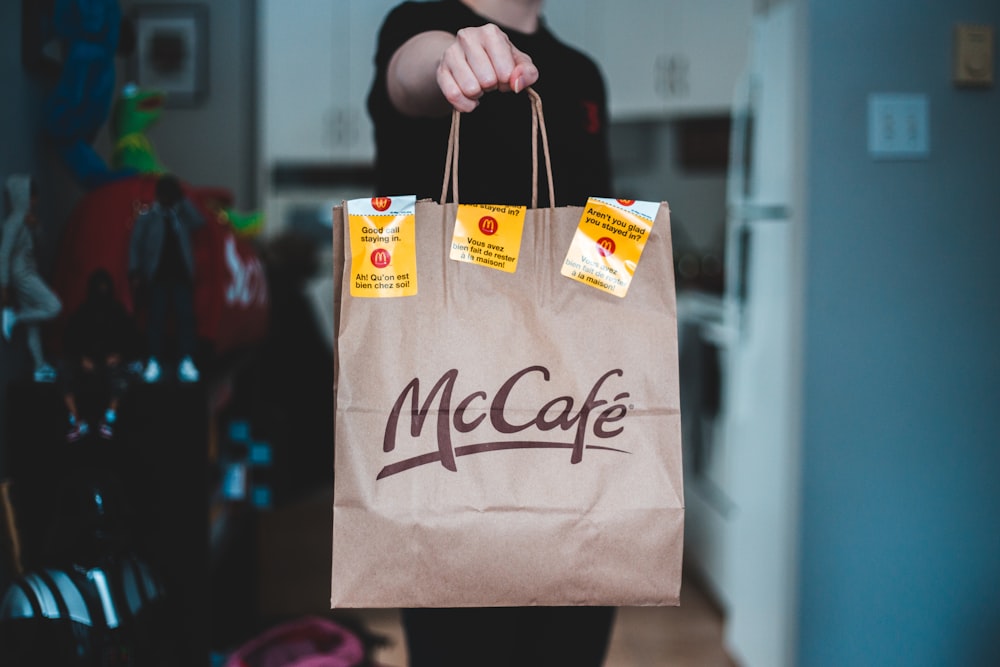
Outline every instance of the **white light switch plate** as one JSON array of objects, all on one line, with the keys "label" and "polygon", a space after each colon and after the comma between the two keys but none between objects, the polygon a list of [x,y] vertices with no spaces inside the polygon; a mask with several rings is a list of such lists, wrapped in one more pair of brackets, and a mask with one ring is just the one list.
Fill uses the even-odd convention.
[{"label": "white light switch plate", "polygon": [[906,94],[878,93],[869,95],[868,102],[868,149],[871,156],[877,159],[926,159],[930,152],[930,142],[929,101],[925,94]]}]

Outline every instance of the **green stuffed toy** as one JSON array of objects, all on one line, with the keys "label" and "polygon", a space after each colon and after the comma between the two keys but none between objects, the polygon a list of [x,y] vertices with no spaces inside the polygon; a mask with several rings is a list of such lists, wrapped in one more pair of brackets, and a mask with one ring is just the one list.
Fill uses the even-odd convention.
[{"label": "green stuffed toy", "polygon": [[[169,171],[160,161],[146,133],[160,118],[164,106],[165,96],[159,91],[143,90],[131,83],[125,86],[113,109],[111,127],[115,141],[112,157],[112,168],[133,171],[140,174],[161,174]],[[229,207],[219,206],[217,212],[220,218],[231,225],[238,234],[246,236],[256,235],[263,228],[263,214],[259,212],[241,213]]]},{"label": "green stuffed toy", "polygon": [[154,148],[146,135],[146,131],[158,121],[161,115],[165,98],[163,94],[157,91],[143,91],[133,84],[126,84],[113,109],[112,116],[112,129],[115,139],[115,143],[112,158],[112,166],[117,169],[130,169],[141,174],[159,174],[168,171],[159,161]]}]

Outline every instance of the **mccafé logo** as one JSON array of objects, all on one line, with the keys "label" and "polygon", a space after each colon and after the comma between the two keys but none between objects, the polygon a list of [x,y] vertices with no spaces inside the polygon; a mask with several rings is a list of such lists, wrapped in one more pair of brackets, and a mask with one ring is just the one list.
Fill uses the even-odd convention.
[{"label": "mccaf\u00e9 logo", "polygon": [[385,248],[378,248],[372,252],[370,258],[372,263],[376,268],[381,269],[385,268],[391,263],[391,255]]},{"label": "mccaf\u00e9 logo", "polygon": [[379,212],[384,212],[390,207],[391,203],[391,198],[387,197],[375,197],[371,199],[371,204],[373,209]]},{"label": "mccaf\u00e9 logo", "polygon": [[[432,428],[436,429],[437,449],[383,467],[376,479],[382,479],[421,466],[438,462],[449,471],[457,471],[456,458],[493,451],[516,449],[571,449],[570,464],[580,463],[586,449],[629,453],[624,450],[592,443],[617,437],[625,429],[621,423],[628,413],[628,406],[622,402],[630,396],[629,392],[619,392],[611,399],[601,397],[609,378],[624,376],[621,369],[609,370],[599,377],[580,405],[573,396],[557,396],[541,404],[536,412],[527,419],[523,407],[515,413],[508,413],[507,404],[521,392],[537,390],[539,382],[549,382],[551,372],[543,366],[534,365],[519,371],[506,380],[491,397],[486,390],[477,390],[465,395],[455,393],[460,371],[456,369],[447,370],[422,400],[419,377],[407,384],[391,409],[384,434],[383,451],[387,453],[396,450],[400,418],[409,422],[409,435],[414,438],[421,437],[429,414],[436,417]],[[530,434],[558,430],[567,434],[564,441],[531,440]],[[455,435],[473,442],[454,446]],[[523,405],[525,401],[517,400],[516,405]]]},{"label": "mccaf\u00e9 logo", "polygon": [[602,237],[597,242],[597,252],[602,257],[606,257],[614,254],[616,247],[614,240],[608,237]]},{"label": "mccaf\u00e9 logo", "polygon": [[493,236],[498,230],[498,223],[496,219],[490,216],[485,216],[479,220],[479,229],[481,233],[487,236]]}]

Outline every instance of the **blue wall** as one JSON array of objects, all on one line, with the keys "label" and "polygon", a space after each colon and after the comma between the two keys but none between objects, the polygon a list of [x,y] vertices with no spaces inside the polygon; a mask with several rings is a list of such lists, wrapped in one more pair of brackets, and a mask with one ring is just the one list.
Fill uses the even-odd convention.
[{"label": "blue wall", "polygon": [[[798,664],[804,667],[1000,665],[1000,366],[1000,90],[960,90],[951,85],[952,25],[957,22],[1000,24],[1000,3],[995,0],[809,0],[808,28],[807,217],[805,272],[802,516]],[[879,162],[868,157],[866,139],[867,94],[874,92],[924,92],[930,99],[931,156],[923,161]]]}]

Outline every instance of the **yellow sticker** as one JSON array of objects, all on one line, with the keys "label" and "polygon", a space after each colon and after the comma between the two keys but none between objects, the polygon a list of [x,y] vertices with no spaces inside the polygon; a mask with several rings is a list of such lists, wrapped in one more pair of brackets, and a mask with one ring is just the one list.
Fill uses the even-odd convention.
[{"label": "yellow sticker", "polygon": [[516,271],[523,231],[526,206],[480,205],[459,205],[456,218],[450,254],[451,259],[475,264],[511,273]]},{"label": "yellow sticker", "polygon": [[646,242],[659,207],[659,203],[601,198],[589,198],[561,270],[562,275],[619,297],[625,297]]},{"label": "yellow sticker", "polygon": [[348,216],[351,245],[351,274],[350,295],[356,297],[374,297],[379,298],[412,296],[417,294],[415,222],[415,195],[393,197],[380,197],[350,200],[346,205]]}]

